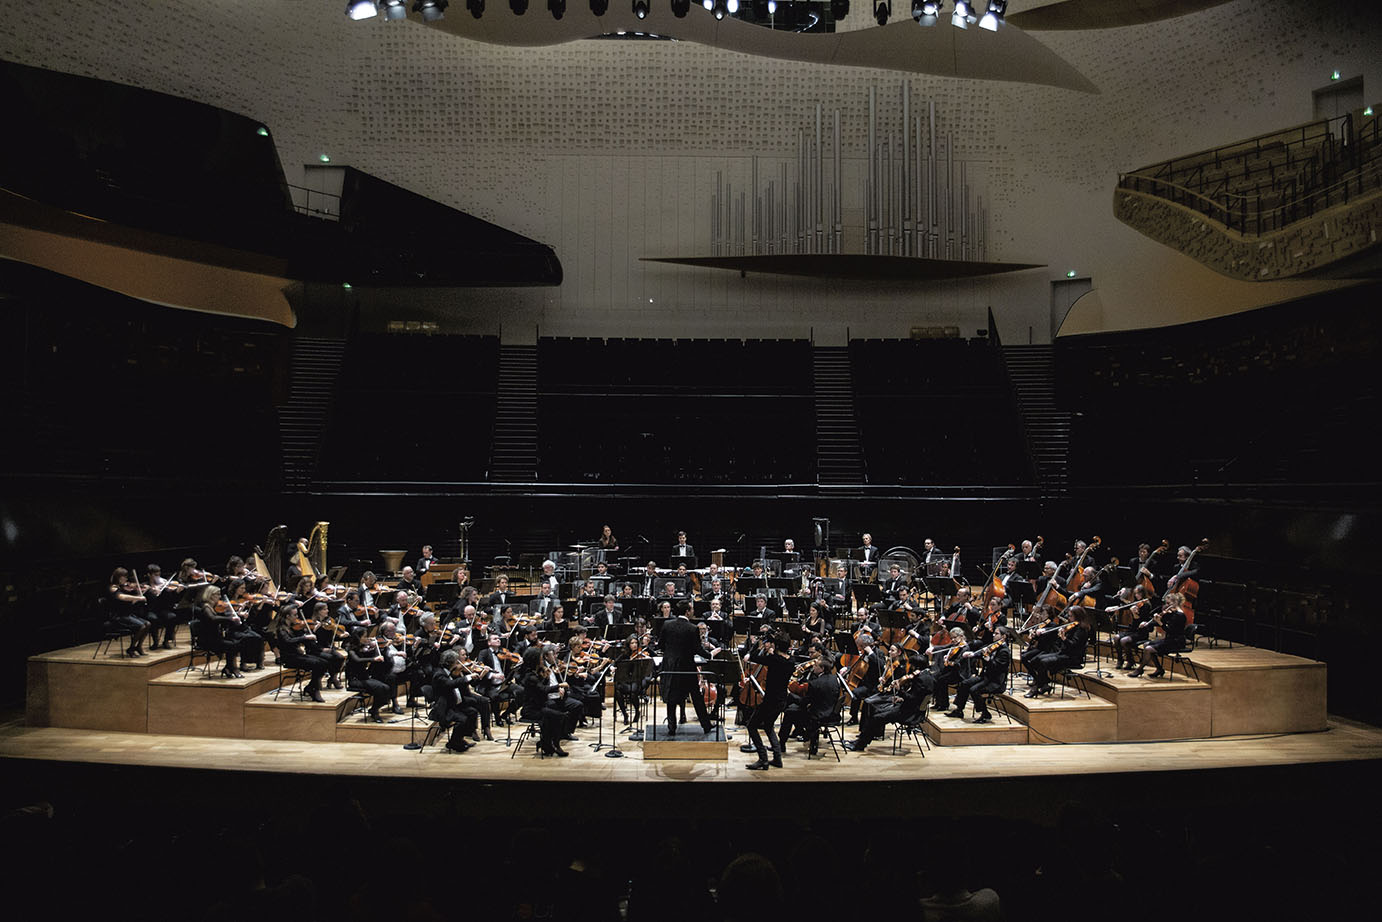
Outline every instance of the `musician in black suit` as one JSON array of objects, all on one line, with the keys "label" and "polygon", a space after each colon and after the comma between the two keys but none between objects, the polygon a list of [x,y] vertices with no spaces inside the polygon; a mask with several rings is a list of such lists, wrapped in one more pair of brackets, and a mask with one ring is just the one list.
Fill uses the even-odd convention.
[{"label": "musician in black suit", "polygon": [[605,595],[602,607],[596,609],[592,619],[595,627],[602,628],[623,623],[623,607],[617,603],[614,595]]},{"label": "musician in black suit", "polygon": [[[982,659],[981,671],[962,681],[957,691],[954,709],[947,716],[961,718],[968,697],[973,697],[977,714],[975,723],[987,723],[991,721],[991,715],[987,707],[986,696],[1001,694],[1006,686],[1011,660],[1009,641],[1013,633],[1010,627],[1005,624],[997,627],[993,642],[979,651],[972,651],[962,655]],[[998,644],[995,650],[992,644]]]},{"label": "musician in black suit", "polygon": [[878,567],[880,559],[880,551],[872,542],[872,535],[865,532],[862,536],[862,546],[857,549],[859,555],[860,569],[865,576],[869,575]]},{"label": "musician in black suit", "polygon": [[713,727],[695,674],[695,656],[699,654],[709,660],[715,651],[707,650],[701,642],[699,630],[687,617],[688,606],[683,605],[677,617],[668,619],[661,629],[661,643],[663,652],[661,685],[662,695],[667,707],[667,722],[670,734],[675,735],[679,710],[689,694],[703,732],[708,734]]},{"label": "musician in black suit", "polygon": [[785,709],[779,734],[779,740],[790,739],[795,728],[799,728],[805,733],[808,744],[808,757],[817,756],[820,727],[836,716],[841,688],[838,678],[835,674],[833,656],[821,655],[812,660],[804,696],[788,705]]},{"label": "musician in black suit", "polygon": [[695,554],[694,547],[687,542],[687,537],[685,531],[679,531],[677,535],[677,542],[671,549],[670,556],[674,558],[695,558]]},{"label": "musician in black suit", "polygon": [[858,722],[861,707],[865,700],[876,693],[885,665],[885,656],[876,649],[873,635],[867,629],[856,634],[856,645],[865,662],[864,666],[860,667],[856,664],[850,670],[859,677],[854,689],[854,696],[851,701],[849,723],[853,724]]},{"label": "musician in black suit", "polygon": [[415,572],[420,576],[428,572],[435,562],[435,558],[433,554],[433,549],[431,545],[423,545],[421,555],[414,568]]},{"label": "musician in black suit", "polygon": [[889,598],[894,599],[898,597],[900,589],[908,585],[907,580],[900,574],[900,566],[894,563],[889,566],[888,576],[883,582],[883,588],[885,596]]},{"label": "musician in black suit", "polygon": [[550,619],[558,603],[556,598],[552,593],[547,582],[539,583],[539,595],[529,606],[529,613],[544,622]]},{"label": "musician in black suit", "polygon": [[433,698],[428,717],[440,724],[451,724],[452,728],[446,749],[452,752],[464,752],[472,746],[465,739],[474,732],[478,719],[478,712],[465,704],[465,698],[469,691],[469,679],[461,664],[461,657],[455,650],[447,650],[441,654],[438,668],[432,674],[430,682]]},{"label": "musician in black suit", "polygon": [[1035,657],[1031,664],[1033,687],[1024,696],[1032,698],[1051,692],[1049,675],[1053,671],[1082,665],[1090,633],[1091,614],[1089,609],[1079,606],[1075,616],[1076,620],[1071,622],[1064,628],[1059,647],[1056,652]]},{"label": "musician in black suit", "polygon": [[501,576],[496,579],[495,589],[486,599],[486,607],[493,611],[498,609],[507,604],[511,596],[508,590],[508,581],[507,576]]},{"label": "musician in black suit", "polygon": [[[926,679],[930,674],[926,670],[915,670],[904,675],[895,677],[889,690],[877,696],[865,720],[861,723],[859,736],[855,740],[844,743],[848,751],[863,752],[872,740],[881,737],[888,723],[905,721],[920,714],[931,691]],[[908,662],[908,666],[916,666],[920,663]],[[902,652],[901,657],[908,657],[908,653]]]},{"label": "musician in black suit", "polygon": [[401,591],[412,593],[418,595],[422,595],[422,587],[419,579],[415,574],[414,569],[410,566],[405,566],[402,571],[400,580],[394,589]]},{"label": "musician in black suit", "polygon": [[1147,665],[1155,661],[1155,670],[1148,678],[1158,678],[1165,674],[1159,654],[1177,653],[1185,650],[1188,619],[1184,610],[1185,597],[1180,592],[1169,592],[1163,598],[1163,609],[1153,616],[1147,628],[1160,627],[1166,635],[1159,640],[1150,640],[1142,646],[1142,658],[1136,669],[1128,673],[1128,677],[1141,677]]}]

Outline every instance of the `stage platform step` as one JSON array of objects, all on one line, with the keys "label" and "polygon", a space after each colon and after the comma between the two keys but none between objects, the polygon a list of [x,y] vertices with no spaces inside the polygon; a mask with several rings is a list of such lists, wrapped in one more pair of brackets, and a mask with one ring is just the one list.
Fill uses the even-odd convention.
[{"label": "stage platform step", "polygon": [[425,709],[418,710],[417,719],[413,720],[411,709],[406,709],[403,715],[394,714],[387,710],[381,712],[385,722],[377,723],[367,718],[368,709],[359,709],[346,715],[336,723],[335,742],[368,743],[401,746],[411,741],[421,743],[425,738],[432,723]]},{"label": "stage platform step", "polygon": [[285,686],[276,699],[272,690],[246,702],[244,706],[244,734],[247,738],[262,739],[335,742],[338,723],[347,717],[355,708],[357,701],[354,691],[323,689],[323,704],[301,699]]},{"label": "stage platform step", "polygon": [[1029,742],[1028,727],[1017,720],[1016,714],[1012,715],[1011,723],[1000,711],[990,708],[994,719],[989,724],[974,724],[972,718],[972,709],[967,707],[965,718],[953,718],[940,711],[929,711],[926,731],[933,744],[940,746],[1009,745],[1025,744]]},{"label": "stage platform step", "polygon": [[1024,697],[1025,689],[1020,683],[1015,693],[1002,695],[1002,700],[1013,720],[1025,724],[1029,730],[1028,742],[1035,744],[1087,742],[1110,742],[1118,739],[1118,707],[1113,702],[1093,694],[1087,697],[1074,687],[1067,687],[1063,698],[1058,694],[1029,699]]},{"label": "stage platform step", "polygon": [[1094,676],[1092,667],[1080,673],[1081,679],[1092,695],[1112,702],[1116,707],[1118,727],[1117,739],[1121,741],[1135,741],[1204,738],[1211,735],[1212,690],[1207,683],[1186,677],[1178,671],[1156,679],[1131,677],[1125,672],[1115,671],[1102,677]]},{"label": "stage platform step", "polygon": [[204,673],[199,666],[191,670],[179,669],[150,680],[147,688],[148,716],[147,732],[165,734],[241,738],[245,736],[245,703],[277,687],[279,669],[275,666],[244,673],[242,679],[223,678],[217,668]]},{"label": "stage platform step", "polygon": [[27,663],[26,723],[30,726],[51,726],[81,729],[148,732],[148,688],[150,680],[187,665],[189,649],[185,644],[169,650],[152,651],[141,657],[125,657],[121,643],[117,640],[108,646],[93,643],[32,656]]}]

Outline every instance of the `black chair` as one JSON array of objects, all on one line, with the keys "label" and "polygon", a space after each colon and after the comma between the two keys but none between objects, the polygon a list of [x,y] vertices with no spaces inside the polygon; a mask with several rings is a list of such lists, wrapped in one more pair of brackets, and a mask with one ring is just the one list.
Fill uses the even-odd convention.
[{"label": "black chair", "polygon": [[[101,655],[103,649],[108,653],[109,646],[116,639],[132,636],[133,630],[109,619],[109,607],[106,599],[102,598],[97,601],[103,620],[103,636],[91,658],[95,659]],[[128,647],[123,655],[128,656]]]},{"label": "black chair", "polygon": [[[516,741],[510,757],[514,758],[522,747],[525,741],[531,739],[540,739],[540,717],[525,715],[520,712],[520,718],[525,724]],[[543,758],[540,746],[534,746],[534,754]]]},{"label": "black chair", "polygon": [[195,666],[198,657],[204,657],[205,661],[202,671],[203,676],[210,674],[213,662],[225,660],[222,652],[209,649],[203,643],[203,631],[213,628],[200,619],[193,619],[189,624],[189,632],[191,637],[189,659],[188,665],[184,669],[184,675],[189,674]]},{"label": "black chair", "polygon": [[1060,698],[1064,700],[1066,687],[1070,686],[1087,698],[1091,698],[1083,674],[1079,672],[1087,665],[1082,659],[1080,663],[1058,669],[1052,670],[1049,675],[1052,681],[1059,680],[1061,689]]},{"label": "black chair", "polygon": [[925,727],[931,697],[928,695],[919,712],[903,721],[898,721],[894,726],[892,749],[892,754],[907,754],[906,750],[902,748],[901,744],[904,737],[908,738],[924,758],[926,753],[930,748],[930,742]]}]

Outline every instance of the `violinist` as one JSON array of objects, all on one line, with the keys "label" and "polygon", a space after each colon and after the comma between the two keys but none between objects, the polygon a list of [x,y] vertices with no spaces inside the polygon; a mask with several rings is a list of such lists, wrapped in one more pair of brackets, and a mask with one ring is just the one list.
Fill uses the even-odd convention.
[{"label": "violinist", "polygon": [[242,611],[245,622],[249,628],[262,637],[269,633],[269,627],[276,613],[276,605],[273,600],[264,598],[250,598],[248,591],[248,585],[244,579],[235,578],[230,581],[225,593],[230,603]]},{"label": "violinist", "polygon": [[1165,674],[1161,659],[1162,654],[1178,653],[1186,649],[1186,629],[1188,621],[1184,608],[1186,601],[1184,595],[1178,592],[1168,592],[1163,598],[1163,608],[1142,625],[1150,631],[1153,627],[1160,628],[1165,636],[1158,640],[1150,640],[1142,646],[1141,660],[1135,669],[1127,674],[1131,678],[1141,677],[1147,665],[1155,663],[1155,670],[1148,678],[1159,678]]},{"label": "violinist", "polygon": [[[407,637],[395,623],[387,621],[380,626],[378,637],[385,668],[378,670],[378,677],[390,687],[390,703],[396,699],[399,686],[408,685],[408,706],[414,705],[414,696],[410,680],[415,677],[409,670]],[[404,710],[393,703],[392,707],[395,714],[402,714]]]},{"label": "violinist", "polygon": [[[785,653],[790,641],[785,633],[772,632],[760,636],[758,645],[749,655],[750,661],[767,667],[764,677],[760,679],[763,689],[763,699],[753,712],[747,725],[749,738],[757,753],[757,761],[746,766],[750,770],[766,771],[770,766],[781,768],[784,749],[775,731],[775,726],[786,705],[788,683],[791,677],[792,667]],[[759,730],[765,731],[772,750],[771,761],[760,735]],[[692,700],[697,704],[698,714],[705,716],[700,698],[697,694]],[[703,718],[703,728],[707,724]]]},{"label": "violinist", "polygon": [[377,615],[377,610],[366,609],[360,602],[360,591],[353,588],[347,591],[343,603],[337,608],[335,616],[339,624],[348,631],[352,631],[357,627],[368,627],[374,623],[371,617],[372,613]]},{"label": "violinist", "polygon": [[419,613],[416,603],[410,603],[408,591],[400,590],[392,593],[392,603],[388,610],[384,613],[383,622],[392,621],[398,626],[401,632],[406,629],[407,619],[409,615],[416,617]]},{"label": "violinist", "polygon": [[343,663],[343,658],[329,660],[320,654],[320,642],[315,632],[308,624],[297,602],[288,602],[281,607],[277,623],[277,646],[279,663],[289,668],[309,672],[310,679],[302,694],[318,703],[324,702],[321,690],[321,678],[330,671],[331,688],[341,688],[338,675]]},{"label": "violinist", "polygon": [[840,696],[840,684],[835,674],[833,658],[825,655],[816,655],[801,665],[806,668],[806,679],[798,688],[799,692],[785,708],[778,738],[784,741],[792,738],[794,732],[802,732],[808,744],[808,758],[817,756],[820,729],[823,724],[835,718]]},{"label": "violinist", "polygon": [[[538,626],[534,624],[524,625],[521,630],[514,633],[519,639],[513,643],[513,652],[521,658],[525,657],[528,650],[534,648],[538,648],[542,646],[538,638],[539,632]],[[496,636],[504,637],[496,632]]]},{"label": "violinist", "polygon": [[482,692],[480,684],[490,681],[490,668],[475,661],[462,649],[454,650],[460,656],[460,663],[468,678],[469,686],[461,692],[462,705],[477,714],[480,727],[480,735],[487,741],[494,741],[491,731],[492,714],[493,710],[490,697]]},{"label": "violinist", "polygon": [[499,720],[502,706],[513,698],[512,689],[505,681],[505,652],[502,648],[502,638],[498,635],[489,635],[485,646],[475,658],[476,663],[485,667],[488,671],[482,674],[475,684],[476,693],[486,698],[492,714]]},{"label": "violinist", "polygon": [[401,572],[399,581],[394,588],[399,591],[417,596],[422,594],[423,589],[414,569],[410,566],[404,566]]},{"label": "violinist", "polygon": [[153,650],[159,648],[159,629],[163,632],[162,649],[172,649],[177,626],[183,619],[176,609],[180,594],[180,587],[162,578],[160,566],[155,563],[147,564],[144,591],[146,605],[143,617],[150,622],[149,649]]},{"label": "violinist", "polygon": [[1050,672],[1062,669],[1072,669],[1082,665],[1090,635],[1092,618],[1089,609],[1078,605],[1073,611],[1075,620],[1069,622],[1060,629],[1058,647],[1054,652],[1033,657],[1030,666],[1033,685],[1024,697],[1035,698],[1051,692]]},{"label": "violinist", "polygon": [[549,631],[559,630],[570,626],[574,623],[567,619],[564,605],[557,601],[551,611],[550,617],[542,624],[542,630]]},{"label": "violinist", "polygon": [[450,606],[451,613],[455,616],[460,616],[468,607],[473,611],[479,611],[482,606],[478,591],[473,585],[467,585],[460,590],[456,599]]},{"label": "violinist", "polygon": [[452,579],[458,589],[458,593],[470,585],[470,571],[463,565],[453,570]]},{"label": "violinist", "polygon": [[[633,681],[616,684],[615,691],[615,702],[620,712],[623,723],[627,725],[638,722],[641,710],[641,702],[652,680],[650,673],[639,679],[635,678]],[[652,655],[643,647],[642,639],[637,633],[627,639],[623,657],[629,661],[650,660]],[[630,721],[630,709],[634,718]]]},{"label": "violinist", "polygon": [[317,599],[317,592],[314,577],[307,575],[302,575],[296,582],[290,601],[296,602],[301,606],[309,605]]},{"label": "violinist", "polygon": [[1042,605],[1034,608],[1032,615],[1034,622],[1028,629],[1028,642],[1026,648],[1020,653],[1019,660],[1022,667],[1030,673],[1032,669],[1032,663],[1036,657],[1055,652],[1060,642],[1057,632],[1062,623],[1059,611],[1052,606]]},{"label": "violinist", "polygon": [[863,702],[865,708],[863,711],[865,722],[875,709],[892,704],[893,690],[901,677],[911,671],[911,664],[907,651],[903,650],[900,645],[895,643],[889,645],[877,685],[878,691],[866,697]]},{"label": "violinist", "polygon": [[[429,612],[421,616],[416,635],[409,648],[410,671],[419,677],[419,685],[428,678],[438,665],[443,646],[444,631],[438,623],[435,614]],[[452,641],[453,645],[457,638],[453,637]]]},{"label": "violinist", "polygon": [[1132,670],[1136,664],[1138,647],[1149,639],[1152,627],[1146,615],[1160,606],[1160,600],[1151,596],[1142,584],[1120,591],[1118,597],[1119,605],[1107,606],[1106,611],[1111,613],[1121,610],[1124,625],[1114,639],[1114,649],[1117,669]]},{"label": "violinist", "polygon": [[464,703],[464,697],[469,691],[469,676],[462,664],[461,654],[454,650],[448,650],[441,654],[437,668],[431,673],[430,682],[433,698],[428,718],[443,726],[450,724],[452,729],[445,749],[450,752],[462,753],[472,747],[465,739],[474,732],[478,719],[478,713]]},{"label": "violinist", "polygon": [[975,723],[990,723],[991,715],[987,707],[986,697],[1001,694],[1006,686],[1011,660],[1010,640],[1013,634],[1012,629],[1004,624],[997,627],[992,641],[978,651],[969,651],[962,655],[980,659],[982,663],[980,670],[970,677],[962,681],[957,691],[954,710],[950,711],[946,716],[962,719],[966,702],[969,697],[973,697],[977,714]]},{"label": "violinist", "polygon": [[130,632],[130,644],[125,652],[128,657],[144,656],[143,644],[151,629],[150,621],[143,616],[147,611],[147,605],[140,586],[130,578],[129,569],[118,567],[113,570],[105,597],[106,615],[111,622]]},{"label": "violinist", "polygon": [[984,644],[992,643],[998,627],[1007,625],[1007,619],[1006,614],[1003,610],[1003,599],[995,596],[989,600],[982,619],[975,630],[976,637]]},{"label": "violinist", "polygon": [[[917,678],[933,695],[933,709],[943,711],[949,710],[949,688],[958,686],[965,677],[963,668],[967,661],[962,658],[963,653],[971,649],[971,644],[967,641],[963,628],[957,626],[950,629],[942,644],[932,643],[925,652],[931,661],[925,676]],[[972,648],[977,650],[980,646],[975,643]]]},{"label": "violinist", "polygon": [[[521,713],[524,720],[538,721],[540,729],[540,751],[546,755],[567,756],[560,743],[567,739],[574,739],[570,733],[576,722],[567,695],[567,685],[558,679],[555,668],[555,645],[530,646],[524,653],[521,669],[523,676],[523,705]],[[578,704],[575,709],[578,714],[583,708]]]},{"label": "violinist", "polygon": [[[914,669],[892,679],[887,687],[882,690],[866,719],[860,727],[860,732],[857,738],[844,744],[847,751],[863,752],[872,741],[882,736],[888,723],[911,720],[922,712],[930,692],[930,687],[925,678],[930,674],[926,670]],[[908,655],[903,651],[902,655],[905,659]]]},{"label": "violinist", "polygon": [[375,603],[374,594],[381,588],[378,584],[378,580],[373,571],[365,571],[362,575],[358,587],[360,603],[366,607],[374,607]]},{"label": "violinist", "polygon": [[[226,643],[235,644],[239,652],[240,667],[250,671],[262,669],[264,650],[264,637],[247,624],[248,606],[242,604],[242,608],[237,610],[232,599],[224,599],[218,587],[208,590],[206,600],[210,605],[203,605],[203,618],[208,607],[213,611]],[[236,678],[242,677],[238,669],[233,669]],[[243,583],[238,591],[243,593]]]},{"label": "violinist", "polygon": [[[367,628],[357,627],[351,633],[346,645],[348,661],[345,668],[347,690],[366,693],[370,698],[369,719],[377,724],[385,722],[379,711],[385,706],[393,704],[394,687],[385,677],[389,675],[389,666],[386,660],[384,649],[377,634],[370,635]],[[312,698],[320,702],[319,692]]]}]

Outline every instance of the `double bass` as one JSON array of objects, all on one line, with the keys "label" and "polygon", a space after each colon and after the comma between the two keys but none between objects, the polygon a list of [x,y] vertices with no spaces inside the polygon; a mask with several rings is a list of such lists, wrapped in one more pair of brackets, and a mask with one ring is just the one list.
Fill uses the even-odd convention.
[{"label": "double bass", "polygon": [[1179,570],[1167,583],[1167,593],[1174,592],[1179,592],[1185,597],[1186,603],[1187,616],[1193,624],[1193,604],[1197,599],[1199,588],[1198,582],[1193,579],[1186,579],[1185,575],[1190,569],[1197,554],[1208,546],[1209,542],[1208,538],[1203,538],[1199,544],[1193,549]]}]

